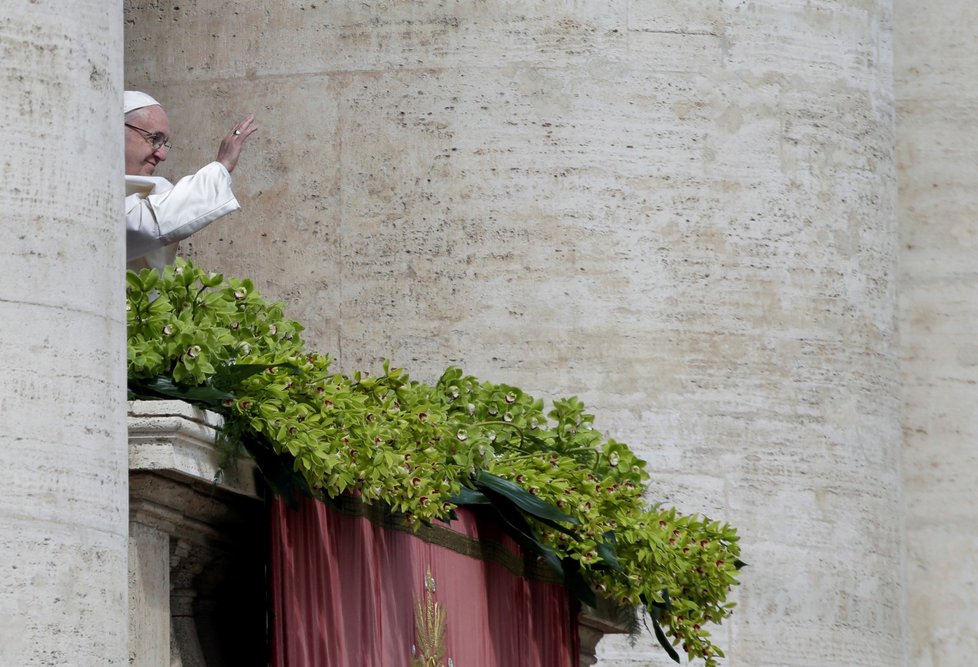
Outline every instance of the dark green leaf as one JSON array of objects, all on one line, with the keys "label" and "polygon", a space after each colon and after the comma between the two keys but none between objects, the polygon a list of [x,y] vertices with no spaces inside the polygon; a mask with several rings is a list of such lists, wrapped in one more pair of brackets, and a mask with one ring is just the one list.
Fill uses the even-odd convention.
[{"label": "dark green leaf", "polygon": [[[214,387],[221,389],[228,390],[234,389],[238,385],[247,378],[273,367],[279,367],[283,365],[269,364],[242,364],[222,367],[216,371],[211,381]],[[287,365],[285,367],[295,370],[295,366]]]},{"label": "dark green leaf", "polygon": [[649,605],[647,598],[643,593],[640,598],[645,606],[646,610],[653,621],[660,621],[664,610],[656,604]]},{"label": "dark green leaf", "polygon": [[488,505],[492,503],[483,493],[463,486],[458,493],[449,498],[449,502],[458,505]]},{"label": "dark green leaf", "polygon": [[557,574],[563,579],[565,574],[560,560],[551,548],[541,543],[536,532],[519,510],[517,506],[503,496],[491,493],[488,497],[492,507],[496,512],[501,520],[509,527],[511,535],[525,548],[543,558],[553,570]]},{"label": "dark green leaf", "polygon": [[488,490],[505,497],[522,510],[537,518],[572,524],[580,524],[577,519],[564,513],[557,507],[540,499],[513,482],[491,474],[483,470],[476,476],[476,485],[484,491]]},{"label": "dark green leaf", "polygon": [[581,574],[579,561],[568,558],[560,561],[553,549],[541,543],[534,529],[521,514],[519,505],[506,496],[487,490],[486,497],[492,502],[492,506],[510,529],[513,536],[522,545],[543,558],[555,573],[561,576],[567,589],[583,602],[593,607],[597,604],[596,596]]},{"label": "dark green leaf", "polygon": [[147,381],[130,381],[129,388],[133,393],[143,397],[162,398],[173,398],[206,405],[212,407],[220,406],[223,401],[235,399],[232,394],[210,386],[192,386],[177,384],[167,377],[160,376]]},{"label": "dark green leaf", "polygon": [[670,597],[667,589],[663,589],[661,592],[662,601],[649,601],[643,593],[639,598],[649,611],[652,616],[657,620],[661,617],[662,612],[670,611],[672,607]]},{"label": "dark green leaf", "polygon": [[606,541],[598,544],[597,551],[603,562],[613,569],[619,570],[623,568],[618,558],[612,541]]},{"label": "dark green leaf", "polygon": [[312,491],[305,479],[302,475],[294,470],[294,459],[286,454],[276,454],[269,445],[263,443],[257,438],[244,438],[242,442],[245,448],[255,461],[269,487],[275,495],[281,497],[291,509],[299,509],[297,493],[307,497],[312,497]]},{"label": "dark green leaf", "polygon": [[666,651],[672,660],[677,663],[681,662],[678,654],[674,647],[670,643],[667,637],[658,622],[653,618],[653,626],[655,635],[660,644]]},{"label": "dark green leaf", "polygon": [[564,571],[564,581],[567,588],[572,593],[582,602],[592,607],[597,607],[597,598],[593,590],[588,584],[581,573],[580,563],[572,558],[565,558],[562,563]]}]

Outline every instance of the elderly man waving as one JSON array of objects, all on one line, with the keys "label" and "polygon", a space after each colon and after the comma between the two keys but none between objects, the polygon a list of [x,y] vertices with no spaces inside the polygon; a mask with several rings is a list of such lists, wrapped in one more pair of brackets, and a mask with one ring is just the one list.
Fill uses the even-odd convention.
[{"label": "elderly man waving", "polygon": [[158,164],[166,159],[171,144],[168,117],[160,104],[147,94],[135,91],[124,91],[125,139],[127,258],[128,269],[159,268],[175,260],[177,243],[221,217],[240,208],[231,188],[231,177],[247,138],[258,129],[251,114],[235,125],[221,141],[216,160],[206,165],[194,174],[182,178],[175,184],[153,174]]}]

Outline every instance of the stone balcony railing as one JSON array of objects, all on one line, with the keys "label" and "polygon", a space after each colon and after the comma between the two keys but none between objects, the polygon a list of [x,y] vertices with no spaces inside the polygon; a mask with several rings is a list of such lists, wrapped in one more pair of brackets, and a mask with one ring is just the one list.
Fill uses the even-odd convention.
[{"label": "stone balcony railing", "polygon": [[[222,470],[222,453],[214,446],[221,417],[179,401],[134,401],[129,404],[130,526],[129,546],[130,664],[148,667],[212,667],[262,663],[254,657],[264,653],[266,594],[264,567],[268,535],[261,485],[251,460],[239,460]],[[611,612],[586,607],[579,617],[581,667],[595,664],[595,645],[604,634],[626,631]]]}]

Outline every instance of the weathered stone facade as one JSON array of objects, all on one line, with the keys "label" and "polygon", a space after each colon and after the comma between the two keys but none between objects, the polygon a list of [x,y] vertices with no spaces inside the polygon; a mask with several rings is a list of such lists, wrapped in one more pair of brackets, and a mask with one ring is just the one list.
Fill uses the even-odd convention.
[{"label": "weathered stone facade", "polygon": [[[384,356],[428,380],[448,364],[545,395],[577,394],[597,412],[598,426],[642,450],[655,474],[650,497],[734,522],[741,528],[748,562],[735,620],[718,631],[733,664],[898,665],[904,654],[898,350],[896,346],[896,193],[891,3],[885,1],[828,3],[732,2],[697,4],[622,2],[278,3],[274,11],[233,2],[181,3],[179,10],[133,1],[127,12],[127,86],[149,89],[168,105],[179,140],[191,144],[164,165],[176,175],[210,158],[214,142],[238,114],[257,113],[263,127],[234,177],[246,211],[197,235],[188,249],[202,265],[250,277],[309,327],[309,338],[347,369],[376,367]],[[603,645],[603,666],[669,661],[653,644],[633,650],[622,640]]]}]

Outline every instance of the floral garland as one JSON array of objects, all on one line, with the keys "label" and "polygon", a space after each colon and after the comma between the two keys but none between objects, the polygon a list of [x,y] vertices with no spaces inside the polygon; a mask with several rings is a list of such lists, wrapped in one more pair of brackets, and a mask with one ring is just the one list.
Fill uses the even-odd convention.
[{"label": "floral garland", "polygon": [[595,431],[592,417],[575,397],[557,400],[546,414],[542,403],[515,387],[481,381],[449,367],[434,386],[412,381],[404,371],[386,364],[376,377],[358,372],[349,376],[330,370],[331,357],[305,350],[300,324],[285,318],[280,304],[266,304],[249,280],[222,277],[181,260],[164,270],[127,273],[128,371],[131,398],[177,397],[209,407],[225,416],[227,435],[247,447],[275,491],[287,497],[296,492],[333,497],[353,493],[366,502],[382,502],[414,523],[448,519],[458,505],[478,505],[494,512],[516,538],[554,568],[582,601],[594,605],[598,596],[646,612],[659,642],[678,662],[677,646],[712,667],[723,654],[704,626],[722,622],[734,605],[726,599],[741,565],[736,530],[725,524],[643,502],[648,477],[644,463],[626,446]]}]

